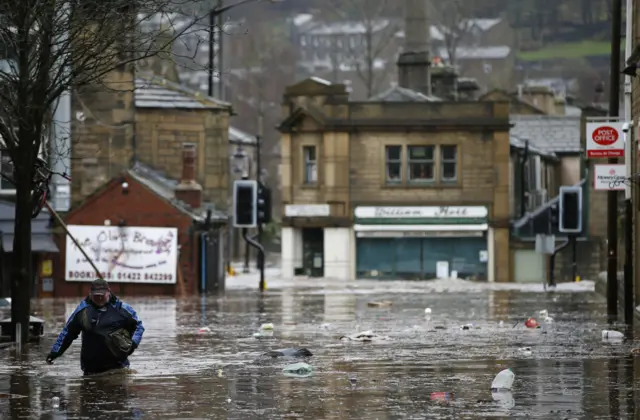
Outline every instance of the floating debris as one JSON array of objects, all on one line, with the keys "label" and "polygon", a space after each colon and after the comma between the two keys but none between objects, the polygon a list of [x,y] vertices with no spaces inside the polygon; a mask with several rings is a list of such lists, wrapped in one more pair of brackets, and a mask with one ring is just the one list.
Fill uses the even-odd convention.
[{"label": "floating debris", "polygon": [[530,347],[523,347],[518,349],[519,352],[526,356],[530,356],[532,355],[532,351]]},{"label": "floating debris", "polygon": [[315,369],[310,365],[306,363],[296,363],[294,364],[288,365],[283,368],[283,373],[287,376],[302,377],[306,377],[312,375]]},{"label": "floating debris", "polygon": [[390,301],[370,301],[372,302],[368,302],[367,306],[370,307],[377,307],[379,308],[390,307],[392,306],[392,302]]},{"label": "floating debris", "polygon": [[602,340],[605,341],[612,341],[616,342],[625,340],[624,339],[624,334],[620,332],[611,330],[603,330],[602,333]]},{"label": "floating debris", "polygon": [[340,340],[354,341],[369,342],[376,340],[389,340],[389,337],[376,334],[372,331],[365,331],[353,335],[347,336],[340,336]]},{"label": "floating debris", "polygon": [[491,392],[497,392],[507,390],[511,390],[515,377],[514,373],[508,368],[499,372],[495,377],[491,385]]}]

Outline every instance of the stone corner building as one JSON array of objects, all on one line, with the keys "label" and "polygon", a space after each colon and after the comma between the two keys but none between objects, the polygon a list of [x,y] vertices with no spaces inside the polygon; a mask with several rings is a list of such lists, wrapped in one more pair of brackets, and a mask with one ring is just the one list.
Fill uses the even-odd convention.
[{"label": "stone corner building", "polygon": [[312,78],[289,87],[284,94],[281,149],[282,153],[281,168],[283,205],[282,260],[284,277],[300,274],[346,279],[363,278],[398,278],[425,279],[457,273],[459,277],[502,282],[510,280],[509,223],[509,107],[507,102],[445,102],[401,86],[369,102],[350,102],[344,86]]}]

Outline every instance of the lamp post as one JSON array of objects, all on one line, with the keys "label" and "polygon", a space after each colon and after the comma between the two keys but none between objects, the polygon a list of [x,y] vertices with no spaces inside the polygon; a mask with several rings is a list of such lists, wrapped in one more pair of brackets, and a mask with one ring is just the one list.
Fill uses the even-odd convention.
[{"label": "lamp post", "polygon": [[[223,58],[223,46],[222,37],[223,13],[247,3],[262,1],[260,0],[241,0],[225,6],[223,0],[218,0],[216,7],[209,12],[209,36],[208,42],[209,46],[208,61],[208,94],[210,97],[214,97],[214,59],[215,31],[216,19],[217,17],[220,34],[218,42],[219,42],[219,63],[220,70],[222,70]],[[219,84],[219,98],[224,100],[224,85],[220,77]],[[267,0],[271,3],[279,3],[285,0]]]},{"label": "lamp post", "polygon": [[[242,179],[246,180],[250,178],[252,170],[252,160],[249,154],[245,152],[241,145],[237,146],[236,151],[233,155],[234,159],[238,164],[233,172],[242,173]],[[250,246],[247,241],[245,244],[245,251],[244,260],[243,273],[249,273],[250,250]],[[241,232],[243,237],[244,237],[247,230],[246,228],[242,228]]]},{"label": "lamp post", "polygon": [[[256,179],[260,189],[262,186],[262,177],[261,154],[261,142],[263,135],[263,113],[262,106],[261,104],[258,119],[258,124],[256,138]],[[257,265],[261,275],[261,290],[264,290],[263,282],[264,284],[264,266],[265,262],[263,253],[257,253]],[[263,226],[259,219],[257,227],[257,241],[262,244]]]}]

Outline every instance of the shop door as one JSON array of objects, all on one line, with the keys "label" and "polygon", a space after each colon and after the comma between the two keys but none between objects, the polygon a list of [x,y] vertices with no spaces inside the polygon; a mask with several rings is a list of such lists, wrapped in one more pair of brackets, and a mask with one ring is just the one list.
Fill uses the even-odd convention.
[{"label": "shop door", "polygon": [[306,228],[302,230],[303,254],[303,274],[311,277],[324,277],[324,233],[322,228]]}]

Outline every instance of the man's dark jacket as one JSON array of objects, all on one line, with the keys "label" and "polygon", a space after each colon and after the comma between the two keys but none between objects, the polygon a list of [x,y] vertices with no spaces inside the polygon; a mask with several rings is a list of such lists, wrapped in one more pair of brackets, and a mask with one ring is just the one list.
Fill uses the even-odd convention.
[{"label": "man's dark jacket", "polygon": [[[55,358],[60,357],[82,331],[81,368],[86,373],[100,373],[110,370],[129,366],[128,356],[139,346],[144,330],[143,324],[132,307],[118,299],[115,295],[111,295],[109,303],[102,308],[98,308],[88,297],[80,303],[71,315],[51,350],[51,355]],[[132,343],[132,348],[128,354],[117,356],[110,350],[108,342],[110,335],[125,330]]]}]

